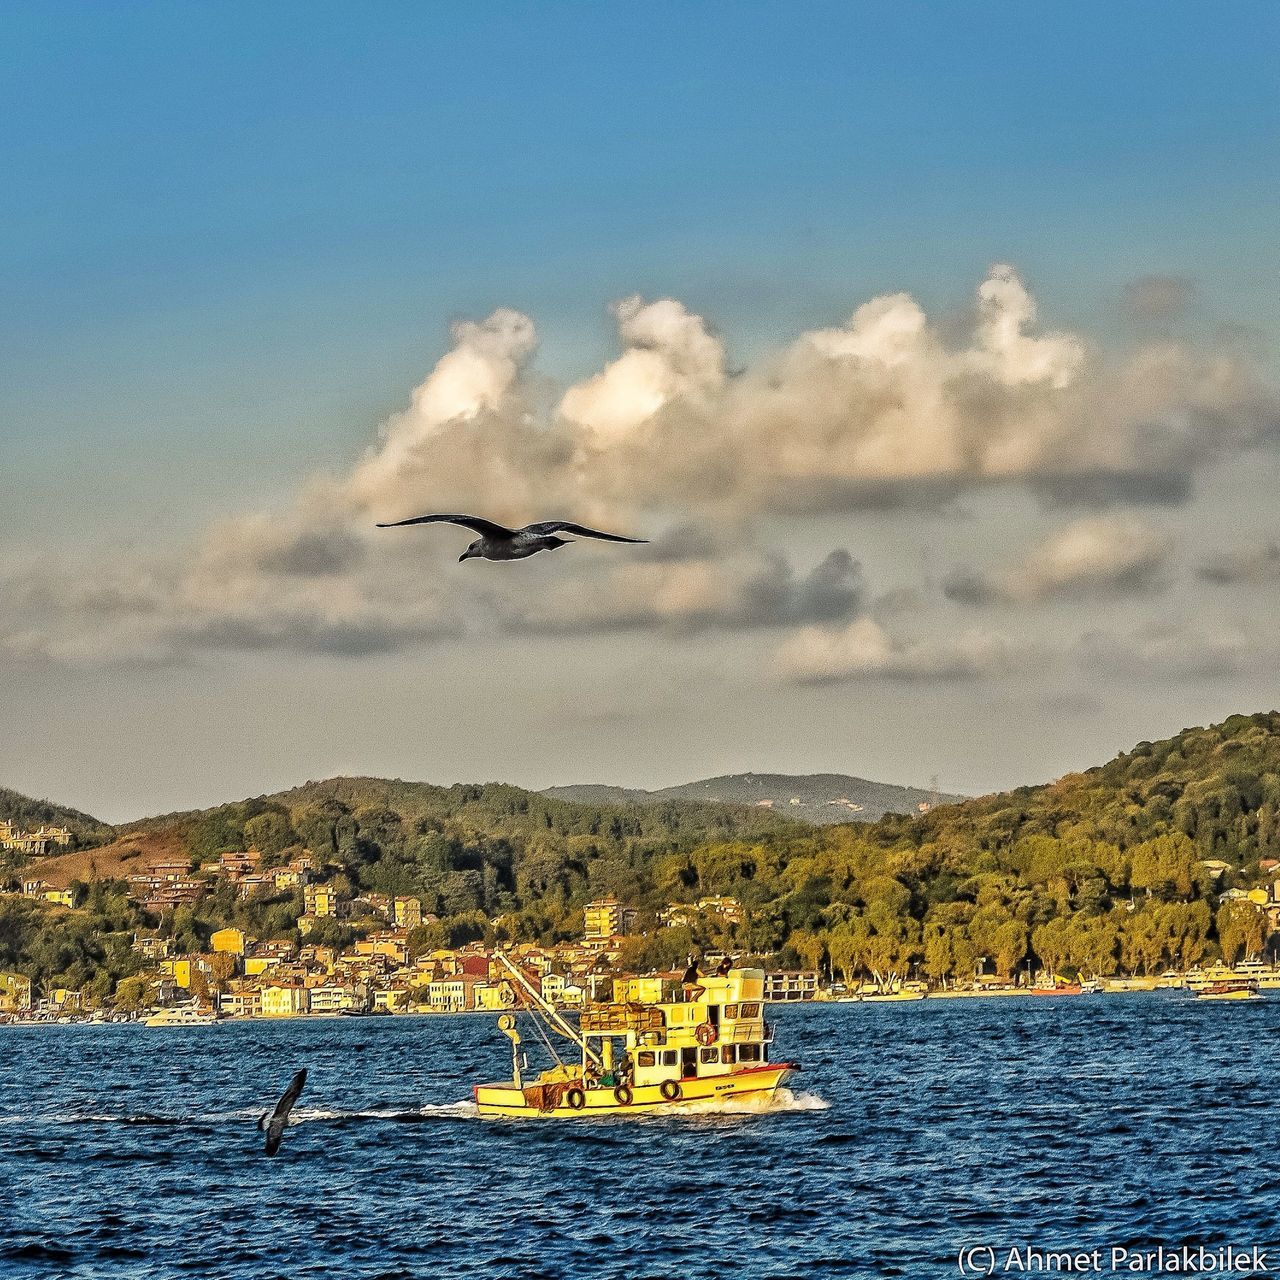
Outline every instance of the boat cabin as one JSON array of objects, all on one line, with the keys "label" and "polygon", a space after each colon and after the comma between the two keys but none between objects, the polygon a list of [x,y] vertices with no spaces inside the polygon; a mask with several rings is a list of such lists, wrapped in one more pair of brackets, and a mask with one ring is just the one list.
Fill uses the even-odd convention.
[{"label": "boat cabin", "polygon": [[614,981],[614,1002],[583,1010],[579,1031],[598,1058],[600,1084],[658,1085],[665,1081],[725,1075],[766,1064],[773,1031],[764,1018],[764,972],[759,969],[732,969],[725,977],[709,976],[700,979],[691,999],[685,1000],[679,986],[658,978],[627,978]]}]

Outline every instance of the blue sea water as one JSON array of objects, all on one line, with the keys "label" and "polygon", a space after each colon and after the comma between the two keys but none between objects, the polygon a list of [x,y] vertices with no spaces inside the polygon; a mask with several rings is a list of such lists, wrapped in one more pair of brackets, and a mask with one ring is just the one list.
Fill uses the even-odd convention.
[{"label": "blue sea water", "polygon": [[[1180,993],[776,1008],[777,1056],[803,1061],[790,1098],[769,1113],[561,1121],[479,1120],[469,1102],[471,1083],[506,1076],[510,1053],[492,1018],[477,1016],[294,1021],[151,1030],[135,1027],[0,1028],[0,1273],[26,1277],[383,1278],[957,1276],[961,1248],[990,1246],[1004,1275],[1009,1249],[1103,1251],[1101,1274],[1111,1274],[1111,1247],[1270,1246],[1280,1275],[1277,1048],[1280,1044],[1280,998],[1249,1004],[1198,1004]],[[300,1065],[311,1077],[279,1156],[266,1159],[254,1123]]]}]

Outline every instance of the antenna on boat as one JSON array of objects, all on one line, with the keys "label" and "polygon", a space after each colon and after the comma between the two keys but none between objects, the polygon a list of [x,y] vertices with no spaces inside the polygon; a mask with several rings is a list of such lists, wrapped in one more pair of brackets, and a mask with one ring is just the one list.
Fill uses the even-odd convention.
[{"label": "antenna on boat", "polygon": [[534,1007],[557,1032],[578,1046],[584,1054],[584,1059],[589,1059],[599,1065],[600,1059],[596,1051],[591,1048],[584,1036],[555,1009],[528,980],[518,967],[502,952],[494,952],[495,956],[503,965]]}]

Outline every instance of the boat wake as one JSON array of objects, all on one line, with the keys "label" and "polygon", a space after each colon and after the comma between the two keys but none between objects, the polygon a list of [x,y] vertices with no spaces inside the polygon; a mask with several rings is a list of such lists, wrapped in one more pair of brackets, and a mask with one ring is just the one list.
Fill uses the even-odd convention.
[{"label": "boat wake", "polygon": [[[41,1124],[74,1125],[118,1125],[156,1128],[252,1122],[256,1123],[265,1108],[256,1108],[178,1114],[86,1112],[68,1112],[31,1116],[0,1116],[0,1125],[21,1124],[28,1127]],[[411,1122],[456,1118],[471,1118],[477,1115],[474,1101],[467,1100],[441,1104],[424,1104],[416,1108],[347,1110],[315,1108],[297,1108],[290,1117],[290,1127],[307,1123],[339,1123],[356,1120],[377,1120],[387,1122]]]},{"label": "boat wake", "polygon": [[[58,1124],[119,1125],[157,1128],[256,1122],[262,1111],[257,1107],[236,1110],[186,1114],[67,1112],[41,1116],[0,1116],[0,1124]],[[342,1125],[351,1122],[416,1123],[480,1118],[475,1102],[469,1099],[446,1103],[429,1103],[411,1108],[336,1109],[322,1108],[296,1108],[289,1119],[290,1127],[312,1123]],[[724,1100],[712,1099],[683,1103],[664,1112],[639,1114],[629,1118],[651,1120],[672,1117],[758,1115],[827,1110],[830,1104],[816,1094],[780,1088],[771,1095]],[[615,1111],[608,1119],[625,1118]]]},{"label": "boat wake", "polygon": [[762,1115],[795,1112],[821,1111],[829,1109],[830,1104],[815,1094],[780,1087],[769,1096],[722,1100],[711,1099],[681,1104],[678,1113],[686,1115]]},{"label": "boat wake", "polygon": [[295,1110],[290,1118],[290,1125],[310,1123],[340,1123],[353,1120],[377,1120],[388,1122],[410,1123],[443,1119],[462,1119],[475,1118],[478,1114],[475,1102],[469,1099],[450,1103],[424,1104],[416,1108],[390,1109],[383,1108],[360,1110],[334,1110],[318,1108],[300,1108]]}]

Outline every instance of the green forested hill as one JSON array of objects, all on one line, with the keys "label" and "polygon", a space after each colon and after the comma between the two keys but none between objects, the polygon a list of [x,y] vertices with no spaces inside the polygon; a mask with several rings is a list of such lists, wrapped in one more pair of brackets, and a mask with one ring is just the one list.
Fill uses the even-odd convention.
[{"label": "green forested hill", "polygon": [[87,814],[43,800],[38,800],[5,788],[0,788],[0,820],[11,820],[20,830],[32,830],[44,825],[63,826],[71,832],[78,846],[91,845],[111,838],[113,828]]},{"label": "green forested hill", "polygon": [[419,895],[426,909],[442,916],[481,920],[503,912],[518,918],[519,927],[536,936],[561,936],[579,928],[581,903],[610,892],[627,902],[649,897],[649,870],[661,857],[724,839],[761,839],[784,824],[766,811],[721,805],[671,804],[632,808],[567,803],[501,784],[438,786],[367,778],[339,778],[201,812],[169,815],[130,825],[127,831],[160,830],[178,834],[193,859],[208,859],[224,849],[258,846],[269,866],[303,847],[339,863],[352,884],[384,893]]},{"label": "green forested hill", "polygon": [[[940,807],[927,814],[820,828],[783,820],[765,809],[717,804],[579,805],[497,784],[449,787],[361,778],[336,779],[202,811],[156,817],[115,830],[121,841],[147,832],[200,863],[227,849],[257,845],[269,866],[306,847],[333,863],[350,888],[417,895],[439,919],[433,942],[505,937],[556,940],[578,935],[583,902],[607,892],[640,909],[645,935],[630,942],[625,960],[635,968],[669,964],[700,945],[830,970],[834,975],[923,973],[935,981],[968,980],[978,968],[1008,974],[1031,964],[1066,973],[1150,972],[1223,954],[1231,960],[1269,945],[1272,915],[1229,891],[1268,884],[1277,872],[1261,863],[1280,856],[1280,713],[1242,716],[1137,747],[1100,767],[1047,784]],[[0,965],[76,981],[126,962],[119,942],[139,922],[173,932],[186,949],[199,949],[214,926],[233,921],[263,937],[290,935],[301,909],[300,893],[268,893],[245,904],[219,892],[167,919],[142,921],[119,887],[104,882],[88,896],[87,914],[9,899],[0,910]],[[710,915],[676,927],[658,928],[657,911],[670,902],[693,903],[712,894],[736,897],[745,909],[741,922]]]},{"label": "green forested hill", "polygon": [[691,801],[772,807],[782,817],[815,825],[874,821],[888,813],[915,814],[922,805],[956,802],[964,797],[953,795],[937,795],[925,789],[876,782],[841,774],[792,775],[745,773],[711,778],[652,791],[595,784],[579,784],[549,788],[541,794],[565,800],[599,804],[648,804]]}]

